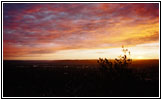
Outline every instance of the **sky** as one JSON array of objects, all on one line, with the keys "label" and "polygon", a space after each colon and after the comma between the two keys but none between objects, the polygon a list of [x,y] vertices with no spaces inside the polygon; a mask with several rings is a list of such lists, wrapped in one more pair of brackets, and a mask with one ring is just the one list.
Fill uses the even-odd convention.
[{"label": "sky", "polygon": [[111,59],[118,57],[121,53],[121,46],[123,45],[130,50],[132,59],[159,59],[159,3],[3,3],[3,60],[50,60],[73,59],[97,59],[100,57],[105,57]]}]

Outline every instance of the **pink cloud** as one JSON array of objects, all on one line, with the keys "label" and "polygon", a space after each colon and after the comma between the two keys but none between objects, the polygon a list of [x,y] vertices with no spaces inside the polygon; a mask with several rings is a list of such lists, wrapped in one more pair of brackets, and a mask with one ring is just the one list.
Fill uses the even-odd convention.
[{"label": "pink cloud", "polygon": [[[49,53],[56,52],[61,50],[93,48],[99,48],[103,47],[103,44],[107,44],[107,47],[114,47],[121,43],[129,45],[134,45],[143,43],[152,42],[158,41],[158,26],[159,8],[158,3],[112,3],[97,3],[91,4],[85,3],[79,4],[75,4],[67,3],[69,4],[60,3],[56,4],[52,3],[50,4],[6,4],[3,12],[4,12],[3,18],[4,22],[3,26],[4,46],[4,58],[10,57],[14,57],[16,55],[27,55],[37,53],[37,54],[42,53]],[[146,33],[146,36],[139,35],[140,32],[145,35]],[[136,42],[137,37],[140,41]],[[146,31],[142,32],[141,28]],[[137,36],[132,38],[132,35]],[[153,29],[150,27],[156,27]]]}]

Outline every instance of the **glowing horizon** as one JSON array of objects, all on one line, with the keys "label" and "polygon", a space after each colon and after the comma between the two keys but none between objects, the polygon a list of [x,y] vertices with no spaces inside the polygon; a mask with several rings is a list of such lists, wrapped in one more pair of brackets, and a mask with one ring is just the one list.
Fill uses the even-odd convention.
[{"label": "glowing horizon", "polygon": [[159,59],[159,3],[75,3],[21,3],[4,3],[3,6],[3,60],[43,60],[82,59],[98,59],[99,57],[113,59],[118,57],[121,53],[121,46],[123,45],[131,51],[131,59]]}]

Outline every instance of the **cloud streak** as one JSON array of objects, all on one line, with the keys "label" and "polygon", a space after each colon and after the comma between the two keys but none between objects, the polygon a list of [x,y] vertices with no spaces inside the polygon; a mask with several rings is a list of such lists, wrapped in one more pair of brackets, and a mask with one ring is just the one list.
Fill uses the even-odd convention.
[{"label": "cloud streak", "polygon": [[57,51],[65,50],[78,49],[88,49],[107,48],[118,47],[124,44],[133,46],[138,44],[158,42],[159,32],[159,4],[157,3],[103,3],[56,3],[22,3],[3,3],[3,41],[4,45],[3,50],[5,59],[12,58],[23,55],[45,54],[53,53],[57,53]]}]

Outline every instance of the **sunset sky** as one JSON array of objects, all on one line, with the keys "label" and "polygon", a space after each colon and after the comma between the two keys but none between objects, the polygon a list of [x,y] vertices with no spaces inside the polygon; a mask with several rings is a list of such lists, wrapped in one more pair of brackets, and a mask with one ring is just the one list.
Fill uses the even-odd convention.
[{"label": "sunset sky", "polygon": [[112,59],[118,57],[121,53],[121,46],[123,45],[131,51],[131,58],[136,59],[159,59],[159,3],[4,3],[3,6],[3,60],[49,60],[72,59],[97,59],[100,57],[106,57]]}]

